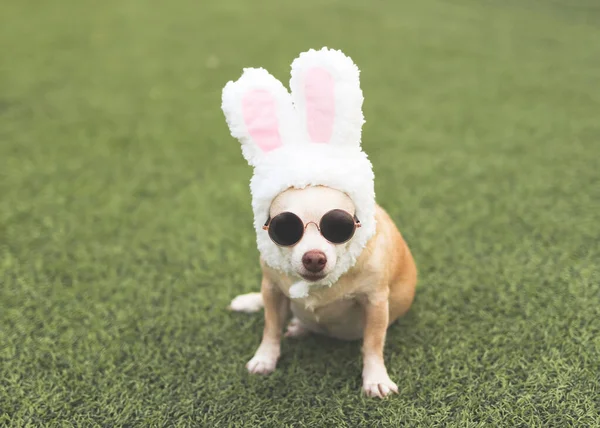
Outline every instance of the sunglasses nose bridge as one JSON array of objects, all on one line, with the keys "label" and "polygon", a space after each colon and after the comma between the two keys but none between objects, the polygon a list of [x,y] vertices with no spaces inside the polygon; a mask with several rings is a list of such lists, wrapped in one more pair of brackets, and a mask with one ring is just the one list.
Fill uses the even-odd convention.
[{"label": "sunglasses nose bridge", "polygon": [[304,229],[306,232],[306,228],[307,229],[309,225],[313,224],[317,229],[320,233],[320,228],[318,224],[316,222],[312,221],[308,222],[304,225]]}]

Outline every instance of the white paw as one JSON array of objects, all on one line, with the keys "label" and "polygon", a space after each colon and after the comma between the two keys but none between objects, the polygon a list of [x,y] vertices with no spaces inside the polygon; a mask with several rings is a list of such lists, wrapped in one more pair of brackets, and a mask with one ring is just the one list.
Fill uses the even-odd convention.
[{"label": "white paw", "polygon": [[257,353],[246,365],[248,372],[254,374],[266,375],[271,373],[275,370],[277,361],[277,357],[270,356],[266,355],[260,355]]},{"label": "white paw", "polygon": [[302,325],[301,321],[297,318],[293,318],[287,326],[287,330],[284,336],[287,337],[294,338],[303,336],[307,335],[309,331]]},{"label": "white paw", "polygon": [[365,370],[363,373],[363,392],[369,397],[384,398],[393,393],[398,393],[398,387],[389,377],[385,368],[372,370]]},{"label": "white paw", "polygon": [[250,313],[259,311],[263,306],[263,301],[261,293],[249,293],[247,294],[239,295],[232,300],[228,308],[231,310],[238,312],[245,312]]},{"label": "white paw", "polygon": [[378,383],[368,383],[370,384],[363,383],[363,390],[365,394],[369,397],[385,398],[392,393],[398,393],[398,388],[396,384],[389,379]]}]

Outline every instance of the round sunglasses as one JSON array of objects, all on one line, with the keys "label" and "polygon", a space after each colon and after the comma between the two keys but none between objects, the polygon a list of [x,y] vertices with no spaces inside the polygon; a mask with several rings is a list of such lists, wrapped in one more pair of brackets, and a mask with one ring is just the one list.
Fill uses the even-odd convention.
[{"label": "round sunglasses", "polygon": [[269,236],[274,243],[280,246],[287,247],[297,244],[302,238],[307,227],[311,223],[315,225],[323,237],[332,244],[342,244],[347,242],[354,236],[356,229],[362,226],[357,217],[341,209],[334,209],[323,215],[318,225],[312,221],[305,224],[296,214],[289,212],[283,212],[272,218],[269,218],[263,227],[263,229],[268,231]]}]

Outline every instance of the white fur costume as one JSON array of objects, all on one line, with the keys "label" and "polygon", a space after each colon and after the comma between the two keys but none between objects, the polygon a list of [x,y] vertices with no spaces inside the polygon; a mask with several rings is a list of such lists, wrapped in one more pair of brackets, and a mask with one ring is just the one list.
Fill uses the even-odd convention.
[{"label": "white fur costume", "polygon": [[[247,68],[236,82],[228,82],[222,92],[222,108],[232,135],[241,142],[243,155],[255,171],[250,184],[258,249],[265,262],[270,266],[294,277],[295,273],[290,271],[287,259],[289,252],[273,243],[262,227],[268,219],[270,206],[276,196],[290,187],[301,188],[313,185],[323,185],[346,193],[354,202],[357,216],[362,225],[351,240],[342,248],[335,268],[321,285],[331,285],[353,266],[368,241],[375,233],[375,205],[374,176],[371,163],[361,148],[361,131],[364,121],[362,111],[363,96],[360,86],[358,69],[351,59],[339,51],[323,48],[302,53],[292,63],[290,87],[291,95],[279,81],[262,68]],[[302,281],[296,285],[295,297],[304,297],[309,287]]]}]

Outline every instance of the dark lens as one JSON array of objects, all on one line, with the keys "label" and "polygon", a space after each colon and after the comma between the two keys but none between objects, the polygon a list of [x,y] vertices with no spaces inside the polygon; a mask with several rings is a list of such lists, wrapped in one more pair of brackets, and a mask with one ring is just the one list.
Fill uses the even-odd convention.
[{"label": "dark lens", "polygon": [[301,219],[293,213],[285,212],[274,217],[271,221],[269,228],[269,234],[272,240],[277,244],[283,246],[290,246],[296,244],[302,237],[304,229]]},{"label": "dark lens", "polygon": [[323,237],[332,243],[336,244],[340,244],[345,242],[352,238],[355,230],[355,222],[353,217],[345,211],[341,210],[332,210],[323,216],[321,220],[320,227]]}]

